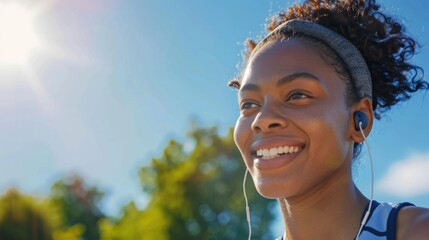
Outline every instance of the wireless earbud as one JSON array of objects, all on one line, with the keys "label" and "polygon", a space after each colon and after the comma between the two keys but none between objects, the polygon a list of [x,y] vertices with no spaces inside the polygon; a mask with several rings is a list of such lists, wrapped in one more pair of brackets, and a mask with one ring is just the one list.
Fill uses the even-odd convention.
[{"label": "wireless earbud", "polygon": [[365,129],[367,127],[368,123],[368,119],[366,115],[361,111],[355,111],[353,115],[354,117],[354,122],[355,130],[358,131],[360,130],[359,124],[361,121],[362,125],[361,124],[362,129]]}]

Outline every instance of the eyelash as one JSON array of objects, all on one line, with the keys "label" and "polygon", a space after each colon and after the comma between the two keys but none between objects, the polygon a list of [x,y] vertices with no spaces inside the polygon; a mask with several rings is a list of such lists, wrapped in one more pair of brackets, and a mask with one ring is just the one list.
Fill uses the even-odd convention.
[{"label": "eyelash", "polygon": [[[311,97],[307,94],[300,91],[295,91],[291,93],[286,100],[286,101],[304,99],[309,98]],[[296,97],[297,96],[299,97]]]},{"label": "eyelash", "polygon": [[[301,91],[295,91],[291,93],[290,93],[285,102],[292,101],[294,101],[302,99],[306,99],[311,98],[308,94],[304,93]],[[257,103],[249,101],[245,102],[243,102],[240,107],[242,111],[243,110],[246,110],[251,109],[255,107],[259,106]]]},{"label": "eyelash", "polygon": [[251,109],[251,106],[248,105],[254,105],[258,106],[259,105],[253,102],[243,102],[241,105],[241,110]]}]

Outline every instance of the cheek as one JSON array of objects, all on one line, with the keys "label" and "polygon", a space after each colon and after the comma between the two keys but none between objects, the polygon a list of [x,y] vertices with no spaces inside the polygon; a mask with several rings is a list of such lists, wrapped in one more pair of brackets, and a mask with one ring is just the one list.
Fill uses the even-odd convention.
[{"label": "cheek", "polygon": [[310,143],[312,146],[313,153],[321,157],[324,156],[323,164],[335,166],[344,161],[348,153],[347,128],[347,113],[344,111],[336,110],[333,108],[330,110],[326,110],[323,112],[314,111],[314,118],[310,118],[308,124],[310,131],[309,133],[310,137]]},{"label": "cheek", "polygon": [[248,144],[250,140],[251,136],[251,128],[252,120],[248,118],[244,117],[239,117],[237,120],[234,130],[234,140],[236,145],[240,151],[243,157],[244,158],[245,158],[245,154],[247,149],[249,148]]}]

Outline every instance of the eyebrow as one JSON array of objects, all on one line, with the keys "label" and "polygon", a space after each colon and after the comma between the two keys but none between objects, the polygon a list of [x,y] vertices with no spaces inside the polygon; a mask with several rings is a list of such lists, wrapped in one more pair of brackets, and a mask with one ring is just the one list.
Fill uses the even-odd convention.
[{"label": "eyebrow", "polygon": [[[312,74],[307,72],[299,72],[288,75],[287,75],[281,78],[277,81],[277,87],[281,87],[280,86],[290,82],[299,78],[304,78],[320,82],[320,79]],[[254,84],[245,84],[247,85],[243,85],[239,90],[240,91],[259,91],[260,89],[260,87],[258,85]]]}]

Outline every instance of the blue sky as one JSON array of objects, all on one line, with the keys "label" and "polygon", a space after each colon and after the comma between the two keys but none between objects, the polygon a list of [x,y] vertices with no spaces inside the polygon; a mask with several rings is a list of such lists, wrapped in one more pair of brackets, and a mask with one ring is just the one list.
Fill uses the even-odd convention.
[{"label": "blue sky", "polygon": [[[143,206],[146,200],[140,189],[137,176],[138,168],[160,153],[170,137],[182,139],[193,117],[205,126],[217,124],[223,132],[234,124],[238,114],[235,91],[225,86],[226,82],[236,74],[243,47],[242,42],[249,37],[263,36],[265,19],[280,8],[295,1],[200,1],[82,0],[47,1],[20,1],[31,11],[37,11],[33,24],[41,46],[33,50],[26,64],[19,65],[0,63],[0,192],[13,186],[31,194],[46,194],[54,181],[67,174],[77,172],[107,192],[103,210],[113,214],[128,201],[133,200]],[[429,129],[426,125],[429,114],[429,99],[422,94],[418,94],[410,101],[390,111],[385,118],[377,123],[370,137],[376,172],[376,199],[383,201],[409,201],[429,208]],[[423,46],[413,61],[429,72],[429,35],[426,24],[428,3],[416,0],[406,1],[381,1],[387,11],[403,21],[409,31]],[[364,153],[356,173],[356,181],[364,193],[369,194],[369,163]]]}]

